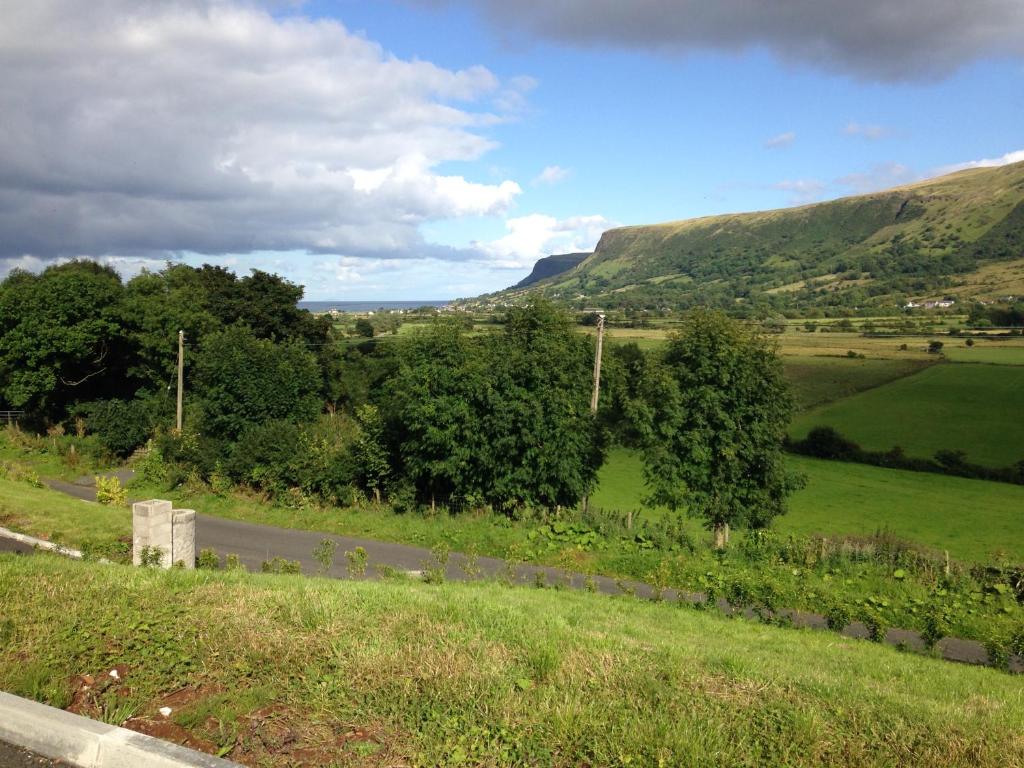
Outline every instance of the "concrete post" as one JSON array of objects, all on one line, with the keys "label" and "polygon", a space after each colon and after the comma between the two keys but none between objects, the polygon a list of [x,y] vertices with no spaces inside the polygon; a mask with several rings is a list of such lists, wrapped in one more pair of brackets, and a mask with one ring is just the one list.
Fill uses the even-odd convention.
[{"label": "concrete post", "polygon": [[133,504],[133,564],[137,566],[142,564],[142,552],[147,548],[160,550],[159,566],[163,568],[169,568],[180,561],[187,568],[195,568],[195,510],[174,510],[170,501],[154,499]]},{"label": "concrete post", "polygon": [[160,566],[166,568],[171,566],[172,542],[172,505],[170,501],[154,499],[146,501],[134,503],[132,507],[133,533],[133,564],[137,566],[142,564],[142,553],[145,548],[157,548],[161,551]]},{"label": "concrete post", "polygon": [[195,520],[196,514],[194,510],[182,509],[174,509],[172,513],[172,546],[171,550],[172,564],[183,563],[186,569],[191,569],[195,567],[196,556],[195,547]]}]

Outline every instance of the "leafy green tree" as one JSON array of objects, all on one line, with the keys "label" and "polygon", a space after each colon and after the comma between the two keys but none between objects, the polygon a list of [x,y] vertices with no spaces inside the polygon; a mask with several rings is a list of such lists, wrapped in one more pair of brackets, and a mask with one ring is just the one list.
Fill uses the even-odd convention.
[{"label": "leafy green tree", "polygon": [[650,411],[646,425],[645,478],[650,490],[649,501],[676,509],[685,507],[690,515],[701,517],[714,532],[717,547],[727,544],[729,527],[763,527],[785,512],[786,495],[797,483],[784,469],[782,447],[793,404],[774,348],[755,332],[717,312],[697,309],[686,318],[680,331],[671,337],[657,369],[651,372],[645,385]]},{"label": "leafy green tree", "polygon": [[388,452],[384,437],[384,423],[380,413],[375,405],[365,404],[356,408],[355,419],[359,429],[353,448],[355,471],[365,489],[372,492],[377,503],[381,502],[381,492],[391,472]]},{"label": "leafy green tree", "polygon": [[119,309],[124,290],[118,275],[111,269],[89,261],[75,261],[48,268],[38,275],[15,270],[0,285],[0,397],[13,407],[26,410],[45,420],[57,421],[65,417],[70,404],[124,394],[126,388],[124,368],[126,349],[119,321]]},{"label": "leafy green tree", "polygon": [[446,502],[458,493],[464,494],[476,488],[481,476],[477,469],[481,449],[480,398],[485,389],[482,360],[476,348],[462,333],[458,323],[439,318],[429,328],[413,334],[402,342],[397,373],[389,383],[388,411],[391,437],[401,464],[404,476],[416,489],[420,499],[431,503]]},{"label": "leafy green tree", "polygon": [[546,300],[532,299],[526,306],[510,310],[502,333],[484,337],[485,353],[484,377],[487,383],[476,420],[483,439],[478,456],[488,481],[480,486],[481,496],[501,511],[525,505],[554,509],[574,506],[591,490],[604,457],[606,434],[590,412],[593,362],[593,340],[575,332],[571,318]]},{"label": "leafy green tree", "polygon": [[374,326],[372,322],[365,318],[360,318],[356,320],[354,328],[356,335],[368,338],[373,338],[375,331]]},{"label": "leafy green tree", "polygon": [[237,325],[207,336],[196,354],[192,389],[198,402],[203,433],[216,438],[236,439],[246,427],[274,419],[302,422],[311,420],[321,410],[320,387],[320,372],[315,356],[300,345],[292,342],[276,343],[266,339],[256,338],[247,326]]}]

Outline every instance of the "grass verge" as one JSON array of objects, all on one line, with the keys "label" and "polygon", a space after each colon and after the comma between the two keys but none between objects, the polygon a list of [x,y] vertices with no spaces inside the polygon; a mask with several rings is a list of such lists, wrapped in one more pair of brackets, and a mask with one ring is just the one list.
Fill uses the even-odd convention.
[{"label": "grass verge", "polygon": [[[202,572],[162,572],[67,562],[55,558],[0,556],[0,688],[111,720],[127,717],[133,727],[161,721],[156,709],[173,702],[172,724],[206,747],[251,765],[329,764],[354,765],[573,765],[1006,766],[1024,762],[1024,698],[1017,680],[986,669],[953,666],[821,632],[782,630],[665,605],[548,590],[511,589],[492,584],[445,585],[345,582]],[[99,684],[116,667],[120,681]]]}]

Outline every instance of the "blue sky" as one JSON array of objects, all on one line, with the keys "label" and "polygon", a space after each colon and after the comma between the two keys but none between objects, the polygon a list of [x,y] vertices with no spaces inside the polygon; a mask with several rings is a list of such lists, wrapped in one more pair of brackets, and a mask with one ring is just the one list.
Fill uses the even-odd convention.
[{"label": "blue sky", "polygon": [[[793,15],[748,17],[748,4],[726,1],[702,16],[690,0],[641,0],[625,18],[618,3],[403,0],[328,0],[270,5],[198,0],[196,6],[155,3],[151,18],[119,0],[88,9],[54,0],[39,13],[18,13],[10,27],[22,49],[12,52],[0,101],[17,99],[23,119],[0,127],[0,139],[18,150],[0,154],[0,170],[25,185],[9,185],[0,268],[40,268],[54,260],[84,255],[107,260],[128,275],[171,258],[274,270],[304,285],[310,299],[443,299],[495,290],[521,280],[539,255],[592,246],[607,227],[802,204],[906,183],[971,163],[1024,160],[1024,13],[1010,0],[982,0],[968,7],[944,0],[866,1],[854,16],[837,0],[830,13],[815,14],[792,0]],[[92,81],[82,63],[99,61],[112,67]],[[46,38],[70,40],[66,50],[54,53]],[[41,72],[73,82],[64,93]]]}]

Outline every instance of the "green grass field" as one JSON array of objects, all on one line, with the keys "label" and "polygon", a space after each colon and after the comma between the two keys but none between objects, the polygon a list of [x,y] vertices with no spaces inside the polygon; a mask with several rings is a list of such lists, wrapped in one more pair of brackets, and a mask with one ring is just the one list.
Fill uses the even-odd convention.
[{"label": "green grass field", "polygon": [[[578,766],[1006,766],[1024,764],[1024,697],[1018,680],[993,670],[949,664],[825,632],[786,630],[667,605],[581,593],[504,587],[493,583],[429,585],[407,582],[349,582],[212,572],[154,571],[33,557],[0,556],[0,689],[132,727],[162,721],[158,707],[172,706],[169,729],[210,750],[250,765],[452,766],[513,765]],[[106,674],[117,665],[119,682]],[[83,689],[84,674],[95,684]]]},{"label": "green grass field", "polygon": [[858,359],[838,357],[789,356],[783,358],[785,376],[791,387],[797,409],[801,411],[876,387],[917,372],[930,365],[932,361],[912,359],[892,359],[876,358]]},{"label": "green grass field", "polygon": [[929,457],[941,449],[965,450],[970,461],[989,466],[1006,466],[1024,459],[1024,432],[1019,428],[1024,422],[1024,368],[1011,366],[958,364],[933,366],[916,374],[808,412],[795,418],[791,431],[794,437],[804,437],[813,426],[829,425],[869,450],[887,450],[898,444],[911,456]]},{"label": "green grass field", "polygon": [[[932,548],[949,550],[953,557],[967,560],[986,561],[997,551],[1016,561],[1024,559],[1024,486],[1005,484],[789,456],[787,465],[807,476],[807,486],[792,496],[789,513],[777,521],[779,531],[806,534],[869,534],[884,529]],[[599,488],[590,499],[594,506],[618,509],[640,509],[643,492],[640,457],[632,451],[615,450],[601,471]],[[648,509],[641,514],[656,518],[662,512]]]}]

